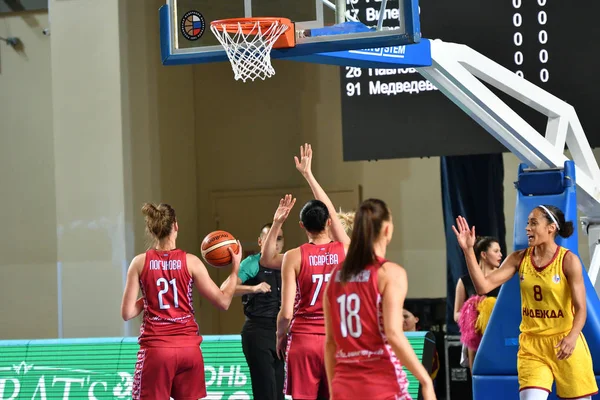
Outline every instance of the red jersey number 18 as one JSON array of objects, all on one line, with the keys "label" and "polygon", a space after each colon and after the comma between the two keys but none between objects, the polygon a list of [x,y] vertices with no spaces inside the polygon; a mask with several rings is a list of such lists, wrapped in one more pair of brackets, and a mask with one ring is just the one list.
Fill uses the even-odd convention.
[{"label": "red jersey number 18", "polygon": [[362,333],[362,327],[359,314],[360,308],[360,298],[355,292],[347,295],[345,294],[338,297],[337,300],[340,306],[341,335],[346,338],[349,335],[354,338],[359,338]]}]

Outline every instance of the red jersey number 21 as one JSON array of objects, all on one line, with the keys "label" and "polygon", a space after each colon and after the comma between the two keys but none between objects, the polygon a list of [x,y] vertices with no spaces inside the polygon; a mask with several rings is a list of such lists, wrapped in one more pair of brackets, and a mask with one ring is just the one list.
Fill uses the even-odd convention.
[{"label": "red jersey number 21", "polygon": [[156,283],[158,287],[163,287],[158,293],[159,309],[169,309],[170,305],[165,302],[163,296],[169,292],[170,287],[172,287],[173,297],[173,304],[175,308],[179,308],[178,301],[178,295],[176,283],[176,279],[174,278],[168,282],[166,278],[159,278]]}]

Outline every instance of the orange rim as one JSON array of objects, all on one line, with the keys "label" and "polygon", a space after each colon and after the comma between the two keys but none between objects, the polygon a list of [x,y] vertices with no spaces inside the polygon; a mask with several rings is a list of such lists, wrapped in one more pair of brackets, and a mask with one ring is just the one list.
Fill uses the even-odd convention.
[{"label": "orange rim", "polygon": [[288,32],[293,25],[290,19],[277,17],[254,17],[250,18],[237,18],[217,20],[211,22],[211,25],[220,30],[229,32],[230,33],[237,33],[239,28],[241,25],[241,29],[244,34],[251,34],[257,31],[255,29],[257,21],[262,31],[263,30],[267,29],[275,22],[279,22],[280,24],[288,26]]}]

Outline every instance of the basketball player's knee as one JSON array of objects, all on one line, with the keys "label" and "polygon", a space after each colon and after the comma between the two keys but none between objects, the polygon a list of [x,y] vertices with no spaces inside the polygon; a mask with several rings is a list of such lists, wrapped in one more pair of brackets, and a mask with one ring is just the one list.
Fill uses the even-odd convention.
[{"label": "basketball player's knee", "polygon": [[533,389],[527,389],[520,391],[520,400],[547,400],[548,396],[548,392],[544,390],[540,389],[535,389],[531,388]]}]

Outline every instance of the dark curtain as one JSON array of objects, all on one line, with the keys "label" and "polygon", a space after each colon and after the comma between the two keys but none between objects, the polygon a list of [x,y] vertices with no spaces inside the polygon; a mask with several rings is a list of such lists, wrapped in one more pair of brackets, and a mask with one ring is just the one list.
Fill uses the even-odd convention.
[{"label": "dark curtain", "polygon": [[458,244],[452,228],[458,215],[463,215],[471,226],[475,225],[476,236],[493,236],[499,239],[503,257],[507,256],[506,251],[503,186],[504,170],[502,154],[486,154],[482,155],[441,157],[441,172],[442,198],[447,258],[447,303],[446,308],[447,330],[448,334],[460,334],[453,317],[456,283],[461,276],[468,273],[463,253]]}]

